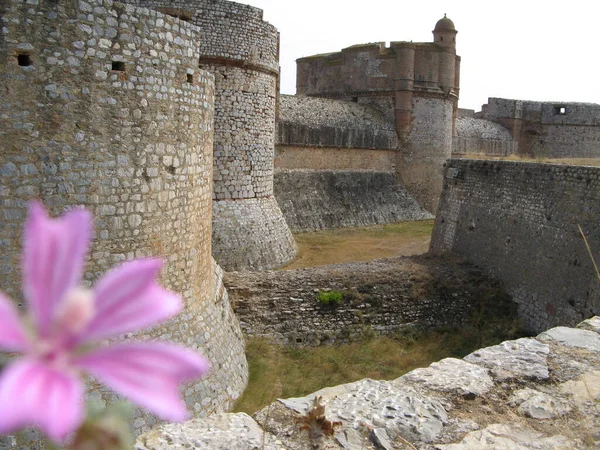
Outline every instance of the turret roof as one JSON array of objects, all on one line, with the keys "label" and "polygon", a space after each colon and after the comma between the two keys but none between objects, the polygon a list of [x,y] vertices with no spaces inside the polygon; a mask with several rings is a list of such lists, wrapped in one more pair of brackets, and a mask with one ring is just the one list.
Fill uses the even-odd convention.
[{"label": "turret roof", "polygon": [[450,19],[446,17],[446,14],[444,14],[444,17],[437,22],[435,26],[434,31],[456,31],[454,23]]}]

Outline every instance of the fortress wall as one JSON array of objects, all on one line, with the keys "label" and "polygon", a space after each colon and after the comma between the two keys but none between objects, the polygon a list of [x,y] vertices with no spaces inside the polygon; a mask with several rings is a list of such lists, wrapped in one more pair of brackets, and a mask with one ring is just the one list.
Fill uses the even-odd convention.
[{"label": "fortress wall", "polygon": [[277,126],[277,146],[337,147],[344,148],[387,149],[398,149],[398,140],[393,119],[388,118],[383,112],[376,108],[350,101],[351,99],[338,100],[310,97],[282,95],[280,98],[279,115]]},{"label": "fortress wall", "polygon": [[272,267],[274,261],[287,261],[291,259],[290,248],[296,250],[296,244],[276,199],[273,195],[269,197],[248,199],[243,202],[225,201],[213,203],[213,213],[219,217],[220,233],[213,232],[213,243],[222,249],[221,259],[224,266],[236,270],[251,267],[256,270],[262,270]]},{"label": "fortress wall", "polygon": [[501,161],[489,161],[452,159],[447,165],[443,191],[432,240],[431,251],[458,253],[503,281],[507,290],[519,304],[520,313],[531,331],[537,331],[559,324],[571,325],[600,311],[600,290],[591,261],[577,226],[581,226],[588,238],[594,255],[600,254],[600,228],[598,221],[600,210],[600,168]]},{"label": "fortress wall", "polygon": [[508,130],[498,123],[482,119],[474,118],[471,110],[458,110],[462,115],[456,119],[456,136],[454,136],[452,144],[452,154],[455,155],[472,153],[483,154],[491,156],[507,156],[518,152],[518,143],[513,140],[512,136]]},{"label": "fortress wall", "polygon": [[538,127],[530,127],[532,131],[540,135],[531,135],[528,140],[528,147],[530,152],[536,157],[559,158],[596,158],[600,157],[600,123],[596,126],[592,127],[583,125],[557,125],[543,124]]},{"label": "fortress wall", "polygon": [[299,169],[322,170],[369,170],[378,172],[385,171],[395,171],[398,150],[378,150],[346,148],[285,146],[279,145],[276,147],[275,162],[276,169]]},{"label": "fortress wall", "polygon": [[513,141],[507,141],[495,139],[486,139],[463,137],[454,137],[452,141],[452,156],[457,156],[468,154],[482,154],[490,156],[509,156],[518,152],[518,143]]},{"label": "fortress wall", "polygon": [[[94,212],[96,233],[86,278],[92,280],[116,263],[136,257],[162,255],[167,263],[160,282],[185,297],[185,311],[167,324],[144,334],[148,337],[173,340],[198,349],[212,362],[211,375],[185,388],[185,398],[191,410],[198,416],[230,408],[247,383],[247,368],[242,337],[211,261],[211,215],[214,76],[197,68],[196,27],[153,11],[103,0],[28,3],[12,0],[2,3],[3,28],[0,37],[0,82],[3,91],[0,115],[0,288],[19,300],[21,232],[29,199],[40,198],[55,216],[72,205],[84,205]],[[147,429],[156,419],[137,410],[134,423],[136,433]],[[108,398],[109,394],[99,390],[92,395]]]},{"label": "fortress wall", "polygon": [[355,102],[321,98],[281,96],[275,164],[275,194],[288,224],[294,230],[303,231],[320,229],[371,225],[411,220],[417,220],[430,217],[406,190],[396,174],[398,139],[393,120],[376,108]]},{"label": "fortress wall", "polygon": [[445,160],[451,156],[452,148],[452,130],[454,101],[450,99],[444,99],[436,97],[420,97],[414,96],[412,102],[412,127],[407,139],[406,147],[399,155],[398,169],[403,182],[410,193],[429,211],[433,213],[436,211],[443,182],[443,167]]},{"label": "fortress wall", "polygon": [[371,44],[357,45],[346,48],[339,52],[297,59],[297,95],[303,95],[340,94],[346,92],[393,90],[396,67],[396,54],[385,46],[385,42]]},{"label": "fortress wall", "polygon": [[275,163],[275,168],[326,170],[360,170],[391,171],[395,170],[398,140],[393,121],[376,108],[348,101],[308,97],[281,95],[280,101]]},{"label": "fortress wall", "polygon": [[515,140],[519,142],[519,152],[538,157],[559,158],[587,158],[600,156],[600,105],[583,103],[547,102],[537,102],[494,98],[490,98],[479,114],[482,117],[499,123],[510,129]]},{"label": "fortress wall", "polygon": [[199,30],[196,43],[202,63],[207,63],[212,59],[226,65],[252,66],[256,69],[278,73],[279,69],[278,38],[277,28],[263,20],[263,10],[252,6],[225,0],[127,0],[126,3],[156,9],[166,14],[179,17],[198,26]]},{"label": "fortress wall", "polygon": [[275,193],[280,207],[290,228],[296,231],[308,231],[331,228],[364,226],[405,221],[429,219],[431,215],[421,208],[405,188],[394,172],[331,170],[276,170],[275,175]]},{"label": "fortress wall", "polygon": [[[296,246],[273,196],[273,171],[276,105],[279,70],[279,37],[276,28],[262,20],[262,10],[224,0],[177,0],[173,2],[164,0],[127,0],[134,3],[165,11],[173,15],[183,15],[200,28],[197,41],[200,67],[215,75],[214,187],[213,230],[212,252],[215,258],[226,270],[269,268],[280,266],[292,259],[296,253]],[[248,261],[255,261],[258,266],[248,266]],[[281,251],[274,252],[273,245]],[[265,210],[252,210],[261,207]]]}]

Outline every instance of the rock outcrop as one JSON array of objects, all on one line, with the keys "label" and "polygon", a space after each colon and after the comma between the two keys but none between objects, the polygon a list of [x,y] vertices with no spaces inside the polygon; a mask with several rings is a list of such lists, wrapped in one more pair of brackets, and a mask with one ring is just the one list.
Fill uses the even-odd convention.
[{"label": "rock outcrop", "polygon": [[[533,338],[509,341],[474,352],[462,360],[447,358],[426,368],[417,369],[395,380],[389,381],[364,380],[324,389],[302,398],[281,399],[258,412],[252,419],[245,414],[224,414],[179,425],[165,425],[139,438],[135,450],[190,449],[279,449],[300,450],[316,448],[323,449],[382,449],[469,450],[492,449],[587,449],[600,447],[600,316],[580,323],[577,328],[555,327]],[[307,432],[299,429],[297,423],[318,396],[327,404],[326,417],[331,423],[340,422],[333,435],[312,443]]]}]

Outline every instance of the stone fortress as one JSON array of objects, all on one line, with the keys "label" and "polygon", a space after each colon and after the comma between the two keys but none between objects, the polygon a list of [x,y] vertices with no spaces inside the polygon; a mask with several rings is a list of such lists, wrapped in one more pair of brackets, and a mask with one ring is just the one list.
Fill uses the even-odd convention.
[{"label": "stone fortress", "polygon": [[[40,198],[55,216],[72,205],[84,205],[94,212],[96,235],[86,278],[91,281],[117,262],[136,257],[161,254],[168,261],[161,282],[184,295],[186,311],[166,325],[147,332],[147,337],[178,341],[202,351],[212,362],[211,375],[185,388],[186,402],[198,417],[229,409],[247,385],[248,373],[242,334],[222,281],[222,267],[227,270],[275,268],[294,258],[297,249],[290,230],[307,230],[423,219],[438,211],[433,251],[451,250],[471,258],[507,282],[534,330],[559,323],[574,324],[598,310],[598,288],[587,275],[592,269],[584,249],[576,248],[566,263],[555,264],[562,252],[557,243],[543,258],[547,271],[577,268],[579,291],[565,299],[562,292],[542,301],[536,291],[545,281],[526,282],[513,273],[509,255],[498,265],[498,254],[479,254],[469,236],[478,232],[480,246],[503,236],[506,252],[533,236],[559,238],[566,233],[574,246],[573,217],[561,213],[564,205],[575,205],[585,213],[587,231],[596,242],[600,231],[595,223],[599,170],[591,168],[555,169],[496,163],[445,162],[452,156],[475,151],[488,154],[541,153],[550,156],[598,156],[599,105],[541,103],[491,98],[480,114],[458,109],[460,58],[456,54],[456,27],[447,17],[436,23],[431,43],[366,44],[298,60],[298,96],[279,96],[278,33],[257,8],[223,0],[127,0],[124,4],[106,0],[3,0],[0,9],[0,288],[19,300],[21,232],[29,199]],[[528,181],[531,172],[547,181],[563,197],[541,196]],[[156,420],[138,410],[134,423],[136,434],[149,429]],[[510,208],[491,210],[485,206],[495,202],[499,191]],[[107,392],[93,389],[92,397],[109,399]],[[519,264],[534,266],[523,254]]]}]

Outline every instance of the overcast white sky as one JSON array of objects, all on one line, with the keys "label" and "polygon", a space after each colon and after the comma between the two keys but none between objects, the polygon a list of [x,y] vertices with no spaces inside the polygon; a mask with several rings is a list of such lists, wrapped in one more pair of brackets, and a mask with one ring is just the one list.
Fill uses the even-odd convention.
[{"label": "overcast white sky", "polygon": [[281,34],[282,93],[295,94],[296,58],[315,54],[338,51],[350,45],[383,41],[400,41],[431,42],[434,24],[446,13],[454,22],[458,31],[457,40],[457,52],[462,57],[460,107],[479,110],[488,97],[498,97],[531,100],[592,102],[600,104],[600,0],[505,0],[493,2],[484,0],[430,0],[426,1],[378,0],[236,0],[264,9],[264,19],[277,27]]}]

